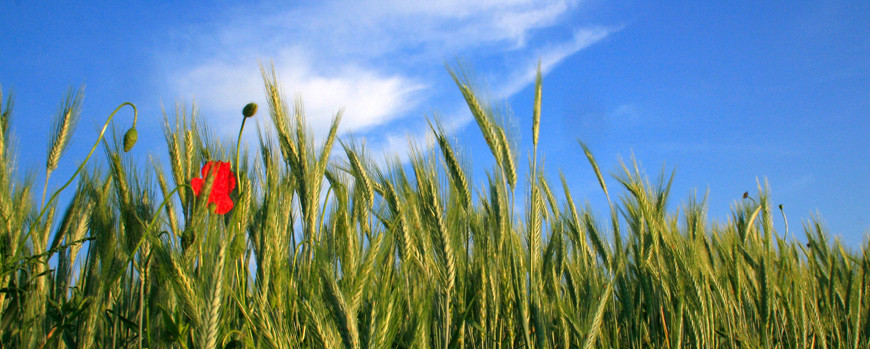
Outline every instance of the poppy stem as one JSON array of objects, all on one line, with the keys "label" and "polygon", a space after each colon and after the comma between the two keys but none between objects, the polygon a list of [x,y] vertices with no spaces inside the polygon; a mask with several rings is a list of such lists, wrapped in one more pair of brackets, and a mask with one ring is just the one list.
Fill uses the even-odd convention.
[{"label": "poppy stem", "polygon": [[240,155],[240,151],[241,139],[244,128],[247,118],[243,118],[243,120],[240,129],[237,141],[237,145],[236,154],[234,165],[236,168],[236,173],[240,173],[240,165],[239,161]]},{"label": "poppy stem", "polygon": [[[24,247],[24,244],[32,233],[37,224],[41,221],[44,214],[53,201],[57,199],[58,195],[70,185],[84,168],[93,154],[97,147],[103,139],[108,126],[114,117],[123,107],[128,106],[133,109],[133,125],[130,129],[135,129],[136,124],[138,117],[137,107],[132,102],[125,102],[120,105],[109,115],[100,132],[95,143],[86,157],[66,183],[64,184],[52,194],[48,201],[42,207],[36,218],[32,222],[27,232],[20,241],[21,241],[18,247],[19,250]],[[52,245],[56,244],[54,241]]]},{"label": "poppy stem", "polygon": [[242,133],[247,119],[254,116],[257,110],[257,106],[254,102],[246,104],[242,110],[243,121],[240,128],[239,135],[237,141],[236,157],[235,158],[236,173],[239,173],[240,168],[239,159],[241,140]]}]

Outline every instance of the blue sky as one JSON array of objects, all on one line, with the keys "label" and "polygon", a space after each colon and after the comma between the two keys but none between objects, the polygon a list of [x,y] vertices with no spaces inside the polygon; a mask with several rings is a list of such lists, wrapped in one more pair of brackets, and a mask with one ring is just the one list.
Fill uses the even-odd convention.
[{"label": "blue sky", "polygon": [[[588,201],[598,213],[607,214],[606,202],[576,141],[580,138],[592,148],[604,173],[616,173],[620,157],[628,161],[633,154],[650,176],[676,168],[671,206],[678,207],[696,190],[700,198],[708,191],[709,217],[723,222],[744,191],[754,192],[757,180],[770,182],[773,203],[784,205],[792,233],[800,237],[801,221],[818,212],[833,233],[855,247],[870,233],[870,162],[867,155],[870,143],[870,5],[867,1],[769,2],[524,1],[502,1],[356,2],[167,2],[60,2],[7,1],[0,13],[0,81],[5,95],[15,92],[14,130],[19,140],[20,168],[42,174],[51,121],[68,87],[86,85],[82,119],[72,146],[52,180],[55,187],[87,153],[102,122],[117,105],[128,100],[140,107],[139,143],[133,156],[144,161],[151,155],[165,160],[161,107],[171,111],[177,102],[195,104],[217,133],[231,140],[238,128],[240,108],[248,101],[265,102],[258,62],[273,62],[288,97],[302,96],[312,129],[322,135],[335,112],[344,107],[341,135],[363,140],[371,153],[406,156],[408,139],[424,142],[427,115],[437,115],[454,136],[479,184],[492,163],[489,153],[443,64],[462,61],[493,104],[510,111],[508,123],[525,165],[531,148],[532,75],[539,59],[545,71],[540,151],[555,190],[560,169],[566,174],[576,200]],[[119,115],[115,124],[122,130],[129,126],[129,115]],[[257,120],[266,126],[268,118],[262,113]]]}]

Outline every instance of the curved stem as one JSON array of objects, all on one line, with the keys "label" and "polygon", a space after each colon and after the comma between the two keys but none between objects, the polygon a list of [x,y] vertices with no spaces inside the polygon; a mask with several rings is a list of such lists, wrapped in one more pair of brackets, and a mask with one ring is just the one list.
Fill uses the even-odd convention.
[{"label": "curved stem", "polygon": [[240,197],[241,189],[241,171],[240,162],[239,164],[240,151],[241,139],[245,124],[248,117],[243,117],[242,125],[241,125],[239,133],[237,140],[237,147],[236,152],[235,161],[233,165],[236,169],[235,173],[237,178],[237,193]]},{"label": "curved stem", "polygon": [[135,127],[138,117],[138,113],[135,105],[130,102],[124,102],[115,109],[109,116],[103,126],[95,143],[83,162],[79,165],[77,169],[66,183],[53,193],[47,203],[42,207],[40,212],[33,222],[21,241],[19,249],[23,247],[26,241],[32,233],[35,226],[42,218],[45,213],[47,207],[52,205],[51,204],[64,189],[69,186],[83,169],[104,137],[106,129],[113,118],[118,111],[125,106],[128,105],[133,109],[133,127]]},{"label": "curved stem", "polygon": [[243,120],[239,133],[237,141],[237,148],[235,160],[234,164],[236,167],[236,173],[239,173],[240,168],[239,159],[240,149],[241,139],[243,131],[246,121],[249,118],[245,117],[244,116]]}]

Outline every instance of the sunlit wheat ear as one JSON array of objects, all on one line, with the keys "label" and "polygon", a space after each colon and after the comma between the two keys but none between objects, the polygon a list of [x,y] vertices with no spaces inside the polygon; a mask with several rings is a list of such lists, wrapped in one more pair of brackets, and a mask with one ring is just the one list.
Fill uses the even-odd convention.
[{"label": "sunlit wheat ear", "polygon": [[198,328],[202,322],[202,315],[200,311],[204,305],[197,291],[197,285],[191,277],[189,272],[179,259],[181,258],[172,255],[173,252],[168,250],[166,245],[156,249],[155,257],[161,267],[166,269],[167,275],[171,276],[170,280],[173,286],[176,295],[180,298],[180,302],[185,312],[190,318],[191,324],[194,328]]},{"label": "sunlit wheat ear", "polygon": [[461,205],[465,210],[469,210],[471,206],[471,198],[468,181],[453,149],[441,124],[436,120],[434,125],[430,122],[430,128],[435,136],[436,140],[444,158],[452,183],[458,194]]},{"label": "sunlit wheat ear", "polygon": [[308,125],[306,121],[306,114],[303,101],[301,95],[297,94],[294,98],[293,103],[293,119],[295,123],[293,127],[295,131],[295,139],[298,153],[297,156],[298,165],[303,166],[308,166],[308,154],[314,150],[309,147],[310,145]]},{"label": "sunlit wheat ear", "polygon": [[[188,182],[190,178],[196,177],[201,162],[197,157],[196,147],[198,146],[201,141],[199,136],[198,129],[192,119],[191,121],[191,125],[187,125],[183,130],[184,147],[184,163],[183,167],[186,171],[179,184]],[[195,115],[193,110],[191,117]]]},{"label": "sunlit wheat ear", "polygon": [[206,283],[210,279],[211,283],[210,288],[206,293],[207,300],[204,321],[201,328],[201,348],[215,348],[218,338],[218,332],[219,320],[221,312],[222,296],[222,291],[224,287],[224,269],[226,253],[229,237],[220,239],[217,258],[212,261],[214,268],[210,276],[206,278]]},{"label": "sunlit wheat ear", "polygon": [[578,248],[581,253],[582,261],[586,263],[586,258],[592,254],[592,252],[586,240],[586,238],[583,232],[583,224],[580,220],[577,209],[566,180],[564,174],[560,173],[560,177],[565,195],[566,203],[570,214],[566,219],[568,223],[571,236],[576,248]]},{"label": "sunlit wheat ear", "polygon": [[536,149],[537,147],[539,136],[541,109],[542,87],[542,79],[541,64],[540,59],[537,66],[535,85],[535,91],[533,109],[533,123],[532,127],[533,137],[533,145]]},{"label": "sunlit wheat ear", "polygon": [[583,219],[585,230],[598,256],[602,261],[604,265],[608,265],[610,258],[607,248],[596,223],[594,218],[590,212],[590,208],[587,208],[584,212]]},{"label": "sunlit wheat ear", "polygon": [[80,118],[84,87],[82,87],[77,90],[69,89],[62,105],[58,113],[53,120],[51,134],[49,142],[46,164],[45,181],[42,198],[42,204],[39,206],[44,206],[49,178],[52,172],[57,168],[59,161],[63,154],[68,148],[75,128]]},{"label": "sunlit wheat ear", "polygon": [[346,145],[342,142],[341,144],[345,151],[350,167],[350,172],[355,178],[355,185],[360,191],[366,207],[370,207],[374,197],[373,183],[368,174],[368,170],[360,158],[357,152],[352,149],[354,147]]},{"label": "sunlit wheat ear", "polygon": [[[558,217],[560,213],[558,204],[555,197],[552,192],[546,179],[543,172],[538,172],[538,182],[545,198],[553,218]],[[543,212],[547,218],[547,211],[546,208]]]},{"label": "sunlit wheat ear", "polygon": [[372,324],[374,334],[369,337],[368,347],[372,348],[387,347],[394,343],[394,339],[399,327],[396,319],[401,316],[396,308],[399,301],[399,294],[392,289],[386,288],[381,288],[378,298],[380,303],[376,305],[375,316],[377,322]]},{"label": "sunlit wheat ear", "polygon": [[477,97],[469,84],[468,79],[463,73],[458,74],[449,68],[448,70],[459,88],[477,124],[494,157],[498,163],[502,163],[502,159],[503,153],[501,143],[502,140],[497,132],[490,113]]},{"label": "sunlit wheat ear", "polygon": [[353,312],[359,313],[362,305],[363,299],[366,295],[371,279],[375,277],[375,268],[376,264],[381,257],[381,249],[384,243],[384,234],[378,234],[371,243],[370,247],[367,251],[362,262],[355,275],[355,283],[351,286],[353,287],[351,297],[350,307]]},{"label": "sunlit wheat ear", "polygon": [[61,156],[68,148],[75,128],[80,118],[84,87],[77,90],[69,89],[59,112],[55,117],[52,124],[52,132],[48,148],[49,150],[46,165],[47,172],[51,172],[56,169]]},{"label": "sunlit wheat ear", "polygon": [[280,148],[283,156],[286,162],[295,162],[298,157],[298,152],[291,132],[289,107],[285,103],[275,71],[273,66],[267,67],[261,64],[260,69],[264,80],[267,100],[270,112],[270,116],[277,134]]},{"label": "sunlit wheat ear", "polygon": [[599,299],[594,316],[589,319],[588,332],[583,348],[588,349],[595,347],[595,343],[598,338],[600,332],[603,325],[605,312],[613,291],[613,280],[611,280],[599,297]]},{"label": "sunlit wheat ear", "polygon": [[[306,320],[306,331],[311,338],[310,341],[313,347],[328,348],[340,348],[343,336],[339,333],[335,323],[329,322],[329,309],[319,301],[315,301],[303,303],[301,312]],[[347,342],[344,346],[347,347]]]},{"label": "sunlit wheat ear", "polygon": [[[177,133],[173,131],[169,121],[169,117],[164,107],[162,107],[163,123],[163,129],[165,141],[169,152],[169,161],[173,177],[176,183],[183,183],[182,178],[184,178],[185,171],[183,168],[183,158],[181,154],[181,142],[178,137]],[[176,125],[178,124],[176,120]]]},{"label": "sunlit wheat ear", "polygon": [[338,328],[346,348],[359,348],[360,343],[358,334],[356,316],[352,312],[347,303],[343,294],[334,280],[331,276],[331,272],[325,269],[320,271],[320,275],[322,279],[324,291],[328,304],[334,316],[338,323]]},{"label": "sunlit wheat ear", "polygon": [[604,192],[607,198],[608,202],[610,202],[610,196],[606,184],[596,161],[592,153],[586,144],[578,140],[578,142],[582,148],[586,156],[588,161],[592,167],[597,180],[600,186]]},{"label": "sunlit wheat ear", "polygon": [[511,189],[515,189],[517,178],[516,167],[514,158],[514,154],[509,141],[504,131],[504,128],[500,126],[496,126],[495,129],[499,138],[500,152],[502,153],[501,162],[501,166],[505,174],[508,183]]},{"label": "sunlit wheat ear", "polygon": [[318,158],[316,166],[316,173],[324,173],[328,164],[330,155],[335,141],[337,140],[337,134],[341,120],[345,111],[341,108],[335,115],[332,122],[326,139],[323,144],[320,156]]},{"label": "sunlit wheat ear", "polygon": [[156,158],[151,158],[152,166],[155,171],[155,175],[163,198],[166,202],[165,212],[167,216],[169,227],[174,236],[180,236],[181,232],[179,226],[179,222],[175,207],[175,201],[170,195],[171,192],[161,165],[157,163]]},{"label": "sunlit wheat ear", "polygon": [[540,214],[542,210],[546,210],[543,206],[541,195],[536,183],[533,182],[530,197],[529,210],[527,213],[528,244],[530,257],[530,271],[533,275],[540,271],[536,269],[540,266],[540,251],[542,239],[542,218]]},{"label": "sunlit wheat ear", "polygon": [[490,205],[494,223],[494,235],[496,244],[501,244],[508,225],[509,213],[507,208],[508,204],[503,191],[500,180],[494,178],[488,175],[489,189],[490,196],[489,194]]}]

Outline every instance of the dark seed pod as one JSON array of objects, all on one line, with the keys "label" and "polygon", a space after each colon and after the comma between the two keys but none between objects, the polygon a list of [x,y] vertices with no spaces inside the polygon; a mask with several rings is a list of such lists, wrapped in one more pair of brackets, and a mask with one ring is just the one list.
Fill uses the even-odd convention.
[{"label": "dark seed pod", "polygon": [[181,242],[182,250],[185,251],[192,245],[196,237],[195,232],[185,230],[182,234],[181,238]]},{"label": "dark seed pod", "polygon": [[125,134],[123,140],[123,142],[124,152],[128,152],[132,149],[136,142],[138,138],[138,134],[135,128],[130,128]]},{"label": "dark seed pod", "polygon": [[256,114],[257,108],[257,104],[253,103],[248,103],[243,109],[242,113],[245,118],[251,117]]}]

